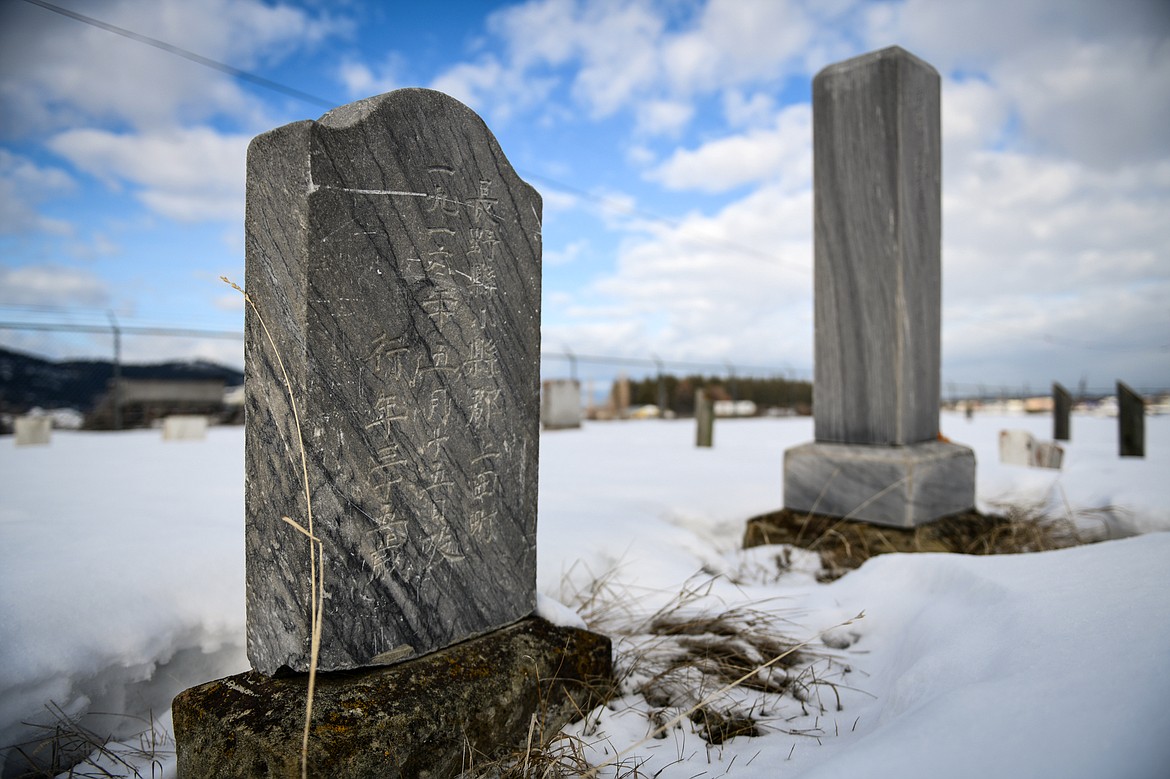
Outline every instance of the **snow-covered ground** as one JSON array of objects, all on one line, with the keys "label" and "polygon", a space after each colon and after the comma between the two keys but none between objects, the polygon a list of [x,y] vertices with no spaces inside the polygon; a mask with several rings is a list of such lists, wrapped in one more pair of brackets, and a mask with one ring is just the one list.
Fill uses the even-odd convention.
[{"label": "snow-covered ground", "polygon": [[[853,670],[839,688],[841,705],[803,715],[799,703],[772,713],[767,735],[708,748],[687,726],[632,750],[626,761],[643,761],[643,776],[690,777],[970,776],[1159,777],[1170,773],[1170,532],[1170,491],[1170,417],[1148,417],[1146,459],[1118,459],[1116,419],[1076,416],[1062,472],[999,465],[998,430],[1015,427],[1049,438],[1050,417],[943,416],[943,433],[977,450],[980,507],[1002,502],[1041,504],[1058,513],[1108,507],[1097,519],[1116,541],[1027,556],[888,555],[831,584],[818,584],[808,572],[775,570],[773,548],[739,551],[745,518],[781,507],[783,450],[812,437],[811,419],[720,420],[713,450],[693,448],[693,421],[600,423],[541,436],[538,588],[564,601],[591,575],[609,574],[613,587],[646,595],[646,608],[657,607],[699,571],[729,573],[712,584],[712,596],[729,605],[768,603],[789,636],[808,639],[864,610],[866,616],[843,630],[850,645],[833,653]],[[240,428],[213,428],[204,442],[163,442],[158,430],[116,434],[55,432],[51,446],[15,448],[12,439],[0,439],[0,747],[37,735],[24,722],[47,722],[50,701],[69,713],[106,712],[154,719],[169,729],[169,698],[187,686],[246,669],[244,649],[243,436]],[[603,716],[588,740],[611,753],[637,743],[648,733],[647,719],[627,702]],[[94,716],[90,724],[124,736],[143,727],[137,719]]]}]

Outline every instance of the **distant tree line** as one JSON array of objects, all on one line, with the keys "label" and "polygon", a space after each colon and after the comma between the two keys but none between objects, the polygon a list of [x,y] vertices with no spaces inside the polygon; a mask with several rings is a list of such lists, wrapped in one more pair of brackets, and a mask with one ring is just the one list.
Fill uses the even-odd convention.
[{"label": "distant tree line", "polygon": [[[682,377],[663,375],[661,381],[666,401],[665,406],[679,415],[688,416],[694,414],[696,389],[704,389],[713,400],[752,400],[761,412],[769,408],[791,408],[800,413],[810,413],[812,402],[812,383],[805,381],[798,381],[779,378],[759,378],[693,375]],[[659,391],[660,381],[658,377],[650,377],[630,383],[632,405],[659,405]]]}]

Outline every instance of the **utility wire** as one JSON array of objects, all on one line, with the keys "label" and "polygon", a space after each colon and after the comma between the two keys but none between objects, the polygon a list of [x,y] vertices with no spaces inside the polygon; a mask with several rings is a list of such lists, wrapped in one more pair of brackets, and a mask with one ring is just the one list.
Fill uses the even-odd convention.
[{"label": "utility wire", "polygon": [[[338,103],[198,54],[158,39],[140,34],[41,0],[23,0],[26,2],[86,24],[147,45],[267,89],[328,109],[338,107]],[[629,213],[677,229],[681,228],[682,222],[641,209],[615,206],[613,199],[585,191],[566,183],[526,171],[519,171],[524,178],[541,181],[563,190],[585,198],[610,209]],[[730,249],[740,254],[752,256],[777,263],[777,258],[757,249],[712,237],[684,236],[683,241],[693,244],[702,244],[715,248]],[[791,261],[779,260],[783,264],[796,267],[797,263]]]},{"label": "utility wire", "polygon": [[38,6],[50,11],[115,34],[150,46],[251,83],[303,101],[330,109],[336,107],[335,103],[303,91],[195,53],[163,41],[128,30],[41,0],[25,0],[25,2]]}]

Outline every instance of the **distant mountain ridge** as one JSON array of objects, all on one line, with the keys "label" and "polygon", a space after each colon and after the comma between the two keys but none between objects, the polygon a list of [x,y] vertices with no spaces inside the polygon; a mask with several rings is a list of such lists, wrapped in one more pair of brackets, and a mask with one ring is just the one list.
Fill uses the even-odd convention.
[{"label": "distant mountain ridge", "polygon": [[[85,413],[92,409],[100,396],[105,392],[114,373],[114,363],[104,360],[78,360],[54,361],[0,347],[0,411],[21,412],[37,406],[45,409],[72,408]],[[122,364],[121,377],[129,379],[166,379],[171,380],[213,378],[223,378],[226,387],[243,384],[243,371],[202,360],[191,361],[172,361],[148,364]]]}]

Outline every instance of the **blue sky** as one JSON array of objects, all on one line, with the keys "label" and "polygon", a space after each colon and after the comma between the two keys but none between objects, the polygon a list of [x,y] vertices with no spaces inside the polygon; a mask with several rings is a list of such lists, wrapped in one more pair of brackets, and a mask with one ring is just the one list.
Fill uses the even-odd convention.
[{"label": "blue sky", "polygon": [[[895,43],[932,63],[943,75],[944,197],[943,383],[1045,387],[1052,380],[1105,388],[1117,377],[1139,386],[1170,386],[1170,6],[1159,0],[908,0],[880,2],[774,0],[449,2],[261,2],[257,0],[56,0],[55,4],[339,104],[407,85],[437,88],[464,101],[484,117],[514,165],[545,197],[543,342],[547,350],[768,366],[807,376],[813,362],[810,79],[823,65]],[[320,116],[324,109],[20,0],[0,0],[0,319],[104,321],[111,310],[123,324],[234,330],[242,323],[241,299],[216,279],[243,279],[244,152],[250,137],[287,122]],[[128,358],[173,357],[176,348],[238,363],[237,343],[136,338]],[[0,344],[50,349],[36,333],[0,331]]]}]

